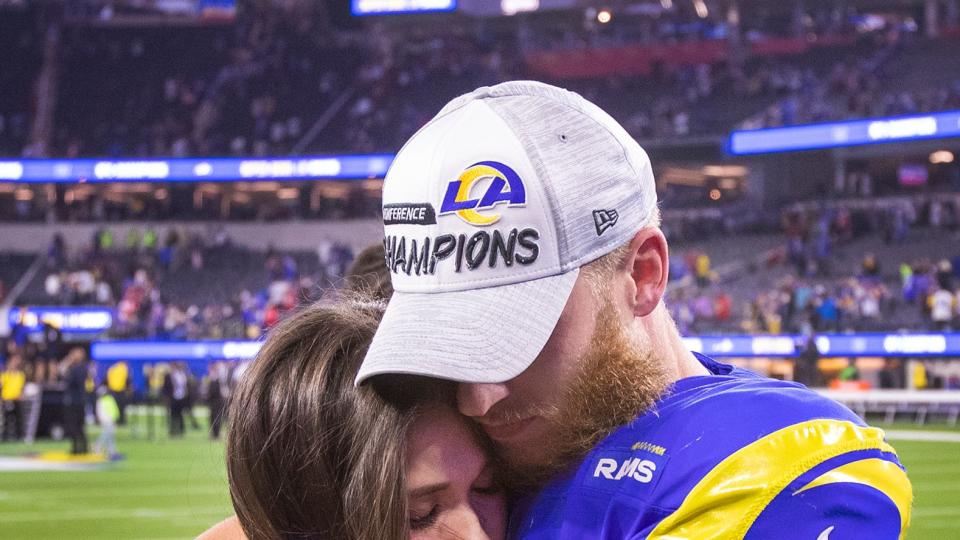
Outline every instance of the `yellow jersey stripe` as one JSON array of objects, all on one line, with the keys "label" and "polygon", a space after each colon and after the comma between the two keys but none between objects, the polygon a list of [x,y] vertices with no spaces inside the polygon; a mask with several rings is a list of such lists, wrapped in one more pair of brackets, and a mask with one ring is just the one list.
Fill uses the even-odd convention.
[{"label": "yellow jersey stripe", "polygon": [[[791,425],[764,436],[727,457],[700,480],[684,499],[679,508],[660,522],[647,538],[653,540],[694,539],[702,540],[715,539],[742,539],[765,507],[793,481],[805,472],[828,459],[854,451],[872,449],[895,453],[892,447],[884,442],[882,429],[862,427],[848,421],[818,419]],[[910,491],[909,482],[904,475],[896,480],[898,491]],[[909,522],[909,505],[905,513],[901,508],[901,521]]]}]

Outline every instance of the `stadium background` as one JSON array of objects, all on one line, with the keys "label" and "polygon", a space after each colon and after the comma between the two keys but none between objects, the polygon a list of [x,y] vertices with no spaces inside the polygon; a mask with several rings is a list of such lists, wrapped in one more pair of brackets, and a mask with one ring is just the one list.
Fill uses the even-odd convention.
[{"label": "stadium background", "polygon": [[[775,377],[801,380],[844,402],[889,432],[914,482],[916,497],[911,539],[960,538],[960,294],[960,1],[954,0],[651,0],[355,1],[277,0],[89,0],[46,2],[0,0],[0,352],[5,371],[23,373],[24,387],[4,403],[4,443],[0,444],[0,538],[180,538],[193,536],[230,513],[221,443],[208,435],[209,401],[228,391],[258,347],[256,340],[285,312],[338,286],[354,255],[380,237],[379,198],[382,176],[399,146],[447,100],[480,85],[527,77],[573,88],[612,113],[651,154],[673,258],[668,303],[690,347]],[[110,369],[123,361],[114,393],[128,411],[117,436],[120,459],[72,459],[65,453],[62,360],[78,347],[91,359],[88,391],[108,382]],[[169,435],[169,374],[182,362],[189,374],[185,436]],[[87,429],[91,444],[99,433],[91,407]]]}]

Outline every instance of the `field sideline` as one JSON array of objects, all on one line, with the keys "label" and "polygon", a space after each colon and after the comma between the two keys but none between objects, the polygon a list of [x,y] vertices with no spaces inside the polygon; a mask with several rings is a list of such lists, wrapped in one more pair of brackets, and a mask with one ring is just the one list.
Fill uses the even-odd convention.
[{"label": "field sideline", "polygon": [[[87,471],[0,472],[0,539],[72,538],[81,539],[190,539],[209,526],[232,513],[226,486],[223,443],[209,441],[203,431],[189,431],[185,440],[168,440],[162,434],[155,442],[135,437],[128,431],[120,431],[118,445],[127,460],[116,463],[109,470]],[[892,439],[893,443],[907,467],[915,489],[915,504],[909,540],[960,540],[960,442],[925,441]],[[68,442],[44,442],[29,447],[18,444],[0,444],[0,455],[7,456],[68,448]],[[911,433],[929,431],[906,425],[885,426],[911,439]],[[937,426],[936,430],[960,434],[960,429]]]}]

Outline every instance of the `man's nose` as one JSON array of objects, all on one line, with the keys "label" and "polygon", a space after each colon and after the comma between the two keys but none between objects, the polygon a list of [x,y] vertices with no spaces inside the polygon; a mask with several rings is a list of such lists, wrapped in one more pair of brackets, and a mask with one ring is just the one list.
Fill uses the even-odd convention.
[{"label": "man's nose", "polygon": [[499,383],[462,383],[458,385],[457,398],[458,408],[461,414],[470,417],[481,417],[486,415],[494,405],[507,397],[510,393],[505,384]]}]

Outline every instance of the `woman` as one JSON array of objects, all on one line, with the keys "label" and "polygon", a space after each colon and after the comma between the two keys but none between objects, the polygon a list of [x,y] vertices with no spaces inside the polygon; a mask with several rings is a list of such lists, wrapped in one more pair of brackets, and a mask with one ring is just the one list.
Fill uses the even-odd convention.
[{"label": "woman", "polygon": [[[370,540],[454,538],[501,539],[506,535],[506,499],[496,480],[493,467],[479,437],[443,396],[424,396],[424,402],[399,406],[389,405],[368,386],[356,389],[352,383],[384,309],[382,302],[345,299],[335,304],[317,304],[303,309],[274,328],[240,386],[231,406],[227,458],[231,497],[243,532],[251,539],[329,539]],[[238,538],[242,533],[233,517],[205,534],[202,538]]]}]

